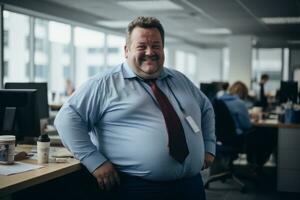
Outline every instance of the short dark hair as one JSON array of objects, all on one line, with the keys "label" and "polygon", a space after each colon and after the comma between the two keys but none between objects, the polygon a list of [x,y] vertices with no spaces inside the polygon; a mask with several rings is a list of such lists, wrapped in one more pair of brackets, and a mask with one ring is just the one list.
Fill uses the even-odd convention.
[{"label": "short dark hair", "polygon": [[262,74],[261,76],[261,80],[268,80],[269,79],[269,75],[267,74]]},{"label": "short dark hair", "polygon": [[139,16],[129,23],[129,24],[126,31],[126,43],[127,45],[130,44],[131,34],[133,30],[135,27],[148,28],[157,28],[160,33],[163,45],[164,47],[164,30],[162,25],[158,19],[154,17],[149,17]]},{"label": "short dark hair", "polygon": [[223,84],[222,82],[222,88],[223,90],[227,90],[229,86],[229,83],[228,82],[224,82]]}]

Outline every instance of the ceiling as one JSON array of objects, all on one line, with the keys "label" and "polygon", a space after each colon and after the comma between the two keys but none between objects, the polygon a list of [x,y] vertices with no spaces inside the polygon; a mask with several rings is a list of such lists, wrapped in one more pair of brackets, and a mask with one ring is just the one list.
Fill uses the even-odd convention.
[{"label": "ceiling", "polygon": [[[136,5],[142,4],[140,9],[132,8],[128,8],[129,2],[120,0],[21,0],[23,1],[14,0],[0,1],[3,2],[15,6],[33,10],[55,16],[65,18],[85,24],[94,26],[107,28],[106,25],[99,25],[99,21],[107,23],[110,27],[116,21],[125,21],[125,25],[131,20],[140,15],[150,16],[154,16],[160,19],[165,29],[169,42],[176,41],[182,42],[198,46],[209,47],[216,47],[226,45],[228,38],[234,35],[249,35],[253,36],[253,42],[254,46],[269,47],[300,46],[300,19],[297,23],[279,24],[267,24],[262,21],[262,18],[271,17],[300,17],[300,0],[198,0],[168,0],[176,6],[172,10],[171,7],[164,9],[160,4],[165,0],[159,0],[153,1],[146,5],[149,1],[140,0]],[[199,32],[199,29],[217,29],[225,30],[230,30],[231,34],[204,34]],[[108,28],[116,32],[124,33],[125,26],[114,28]],[[156,10],[148,9],[159,5]]]}]

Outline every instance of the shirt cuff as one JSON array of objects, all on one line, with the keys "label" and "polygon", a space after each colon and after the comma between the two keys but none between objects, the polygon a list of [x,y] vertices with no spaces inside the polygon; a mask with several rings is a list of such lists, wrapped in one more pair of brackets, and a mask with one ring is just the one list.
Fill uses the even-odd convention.
[{"label": "shirt cuff", "polygon": [[101,154],[97,151],[94,152],[88,156],[81,160],[81,163],[87,168],[90,173],[94,172],[94,170],[95,170],[108,159],[106,158]]},{"label": "shirt cuff", "polygon": [[211,154],[215,156],[216,150],[216,144],[213,142],[205,142],[205,152],[211,153]]}]

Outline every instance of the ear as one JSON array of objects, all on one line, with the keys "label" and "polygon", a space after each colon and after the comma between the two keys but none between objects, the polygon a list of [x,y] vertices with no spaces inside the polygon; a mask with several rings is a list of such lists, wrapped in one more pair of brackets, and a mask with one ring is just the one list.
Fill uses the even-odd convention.
[{"label": "ear", "polygon": [[126,60],[128,57],[128,53],[129,49],[127,45],[124,46],[124,52]]}]

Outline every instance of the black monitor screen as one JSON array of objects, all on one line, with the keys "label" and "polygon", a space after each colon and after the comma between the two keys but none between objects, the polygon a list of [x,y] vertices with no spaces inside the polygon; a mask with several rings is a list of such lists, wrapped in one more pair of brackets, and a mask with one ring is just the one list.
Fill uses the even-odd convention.
[{"label": "black monitor screen", "polygon": [[48,97],[47,93],[48,93],[47,87],[47,83],[45,82],[38,83],[36,82],[8,82],[5,84],[5,88],[8,89],[35,89],[37,90],[38,100],[39,112],[40,119],[47,118],[49,118],[49,112]]},{"label": "black monitor screen", "polygon": [[2,135],[7,134],[11,134],[16,136],[17,142],[25,138],[30,137],[37,137],[41,134],[40,127],[39,110],[37,105],[38,99],[37,90],[31,89],[1,89],[0,92],[0,134]]},{"label": "black monitor screen", "polygon": [[200,83],[200,90],[211,100],[213,100],[216,96],[217,92],[221,89],[218,86],[220,85],[213,83]]},{"label": "black monitor screen", "polygon": [[295,103],[297,103],[298,91],[298,82],[294,81],[281,81],[281,84],[279,94],[279,101],[280,103],[284,103],[288,101],[289,100]]},{"label": "black monitor screen", "polygon": [[[215,89],[217,92],[221,90],[227,90],[229,86],[229,83],[228,82],[218,81],[213,81],[212,84],[214,85]],[[227,88],[224,88],[225,87]]]}]

